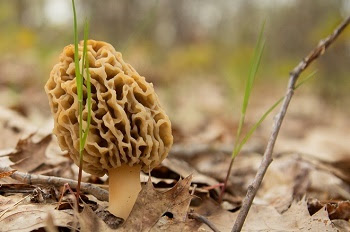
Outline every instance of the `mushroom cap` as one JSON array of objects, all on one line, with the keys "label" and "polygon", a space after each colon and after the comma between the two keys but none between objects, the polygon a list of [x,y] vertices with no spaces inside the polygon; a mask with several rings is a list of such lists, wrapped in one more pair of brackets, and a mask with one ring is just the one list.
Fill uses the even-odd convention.
[{"label": "mushroom cap", "polygon": [[[88,40],[87,52],[91,77],[92,109],[90,129],[83,153],[83,170],[97,176],[102,176],[107,173],[109,169],[118,167],[123,164],[134,165],[139,164],[144,171],[148,171],[161,163],[168,153],[173,143],[173,139],[170,120],[161,107],[152,83],[148,83],[143,76],[139,75],[131,65],[124,62],[121,53],[117,52],[112,45],[100,41]],[[57,137],[61,149],[68,151],[75,164],[79,165],[79,122],[78,101],[74,59],[74,44],[65,47],[59,58],[59,62],[52,69],[50,77],[45,86],[45,90],[48,96],[51,109],[54,116],[54,127],[53,132]],[[83,128],[86,128],[87,115],[86,90],[85,82],[83,88]],[[79,51],[80,67],[82,62],[83,43],[79,43]],[[87,78],[84,73],[84,81]]]}]

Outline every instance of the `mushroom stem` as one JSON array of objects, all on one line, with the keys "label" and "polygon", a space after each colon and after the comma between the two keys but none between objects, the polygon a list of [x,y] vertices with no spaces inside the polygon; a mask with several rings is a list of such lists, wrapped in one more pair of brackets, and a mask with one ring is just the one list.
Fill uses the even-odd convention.
[{"label": "mushroom stem", "polygon": [[125,220],[127,219],[135,203],[139,193],[141,189],[140,176],[141,166],[139,165],[130,166],[126,164],[122,164],[120,167],[109,169],[109,210],[112,214]]}]

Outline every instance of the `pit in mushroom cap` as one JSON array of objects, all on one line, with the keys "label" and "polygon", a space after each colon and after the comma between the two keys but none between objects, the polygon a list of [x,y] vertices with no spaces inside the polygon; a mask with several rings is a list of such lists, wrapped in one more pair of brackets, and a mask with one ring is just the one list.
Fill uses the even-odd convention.
[{"label": "pit in mushroom cap", "polygon": [[[139,75],[130,64],[124,63],[121,53],[115,51],[112,45],[104,42],[89,40],[87,47],[91,78],[92,96],[92,115],[90,129],[84,152],[84,162],[83,167],[84,171],[97,176],[102,176],[107,173],[109,169],[118,167],[124,164],[130,165],[139,164],[144,171],[148,171],[161,163],[168,153],[173,143],[173,138],[171,132],[171,124],[168,117],[160,106],[158,98],[151,83],[146,82],[145,78]],[[60,57],[59,63],[55,65],[45,86],[45,90],[48,95],[51,109],[54,116],[54,133],[57,137],[61,148],[69,152],[75,164],[79,165],[79,147],[78,100],[75,76],[74,55],[74,46],[70,45],[65,47]],[[83,112],[83,127],[87,120],[87,106]],[[80,64],[84,44],[80,43],[79,48]],[[83,90],[86,99],[86,89],[84,85]]]}]

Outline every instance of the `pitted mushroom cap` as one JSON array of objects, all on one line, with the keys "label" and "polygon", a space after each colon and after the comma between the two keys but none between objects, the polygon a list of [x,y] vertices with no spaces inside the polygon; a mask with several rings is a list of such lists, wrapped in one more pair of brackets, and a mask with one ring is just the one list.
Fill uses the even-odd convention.
[{"label": "pitted mushroom cap", "polygon": [[[91,77],[92,109],[91,124],[84,152],[84,160],[83,169],[87,172],[99,176],[108,173],[108,169],[118,167],[122,164],[134,165],[139,163],[144,171],[152,169],[159,164],[168,154],[173,142],[170,120],[161,107],[158,98],[151,83],[146,82],[145,78],[137,73],[130,64],[124,63],[121,53],[115,51],[112,45],[104,42],[89,40],[87,45]],[[78,99],[75,75],[74,52],[74,46],[70,45],[65,47],[59,59],[59,63],[55,65],[45,86],[45,90],[49,99],[51,110],[54,116],[54,133],[57,137],[61,149],[69,152],[75,164],[79,165],[79,148]],[[87,105],[84,99],[83,124],[84,129],[87,121]],[[79,47],[80,66],[83,47],[82,41]],[[86,88],[84,83],[83,92],[86,100]]]}]

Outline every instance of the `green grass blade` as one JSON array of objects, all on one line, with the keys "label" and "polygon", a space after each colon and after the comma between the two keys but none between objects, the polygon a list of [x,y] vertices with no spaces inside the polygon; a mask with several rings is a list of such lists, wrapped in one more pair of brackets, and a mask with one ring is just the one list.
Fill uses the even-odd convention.
[{"label": "green grass blade", "polygon": [[219,196],[219,202],[222,202],[223,197],[231,171],[233,162],[234,162],[235,158],[239,153],[241,147],[239,143],[242,129],[244,124],[246,112],[248,106],[249,100],[253,86],[256,75],[261,62],[262,55],[265,47],[265,39],[263,39],[263,35],[265,23],[265,21],[262,25],[257,43],[255,48],[253,57],[248,78],[246,82],[245,92],[244,95],[240,119],[237,131],[236,139],[232,153],[229,168],[227,172],[223,187],[222,186],[221,192]]},{"label": "green grass blade", "polygon": [[82,146],[85,147],[86,142],[90,126],[91,122],[91,108],[92,104],[91,99],[92,98],[91,93],[91,87],[89,67],[89,62],[87,54],[87,41],[89,29],[89,25],[87,21],[85,22],[84,31],[84,51],[85,60],[84,58],[85,63],[83,64],[85,67],[86,74],[86,78],[87,98],[87,104],[88,112],[87,123],[82,140]]},{"label": "green grass blade", "polygon": [[250,97],[252,88],[255,80],[256,74],[260,65],[260,63],[263,51],[265,44],[265,39],[262,38],[264,30],[264,26],[265,24],[264,22],[260,31],[258,41],[256,47],[254,51],[254,54],[252,62],[248,79],[246,85],[244,98],[242,108],[242,114],[245,114],[246,112]]},{"label": "green grass blade", "polygon": [[254,126],[250,129],[242,140],[237,147],[237,152],[234,157],[240,152],[243,146],[249,139],[255,131],[257,128],[257,127],[261,125],[261,124],[270,113],[281,103],[284,98],[284,96],[277,101],[268,109]]},{"label": "green grass blade", "polygon": [[79,125],[79,149],[81,152],[82,148],[81,138],[82,136],[82,103],[83,97],[82,84],[82,77],[80,72],[79,63],[79,58],[78,39],[77,19],[76,13],[75,2],[76,1],[72,0],[73,13],[74,29],[74,46],[75,52],[74,52],[75,72],[76,76],[77,92],[78,97]]},{"label": "green grass blade", "polygon": [[[79,56],[77,20],[75,4],[74,0],[72,0],[73,11],[74,29],[74,58],[76,78],[77,90],[78,100],[79,122],[79,170],[78,179],[77,190],[76,194],[77,204],[79,204],[79,198],[81,181],[82,177],[83,159],[83,153],[91,121],[91,89],[89,68],[89,64],[87,54],[87,44],[88,30],[89,30],[87,21],[85,22],[84,33],[84,39],[82,59],[82,65],[80,73]],[[84,71],[84,67],[85,67],[87,83],[86,82],[87,96],[88,113],[87,124],[84,132],[83,129],[83,101]]]},{"label": "green grass blade", "polygon": [[317,70],[314,71],[305,78],[298,83],[297,84],[294,88],[295,90],[305,83],[311,79],[309,78],[311,78],[319,71]]},{"label": "green grass blade", "polygon": [[84,72],[85,62],[87,51],[87,46],[85,46],[86,41],[85,38],[88,36],[86,35],[85,34],[87,33],[86,31],[86,27],[88,27],[87,24],[87,20],[85,19],[84,29],[84,43],[83,47],[82,62],[81,72],[82,78],[82,85],[83,87],[84,77]]},{"label": "green grass blade", "polygon": [[82,86],[81,79],[81,75],[79,67],[79,58],[78,39],[78,35],[77,24],[77,20],[75,4],[74,0],[72,0],[73,11],[74,29],[74,47],[75,51],[74,54],[75,70],[77,86],[77,92],[79,101],[83,97],[79,95],[83,94],[81,93],[83,92],[78,90],[80,89],[81,91],[81,84]]},{"label": "green grass blade", "polygon": [[[272,105],[262,116],[257,123],[255,123],[251,129],[248,132],[239,144],[237,150],[237,152],[234,157],[239,153],[244,145],[250,138],[255,131],[261,124],[270,113],[281,103],[284,98],[285,97],[282,97]],[[295,90],[304,84],[312,78],[317,72],[317,70],[316,70],[309,75],[294,87]]]},{"label": "green grass blade", "polygon": [[263,39],[263,35],[265,22],[264,22],[260,31],[258,41],[254,51],[254,53],[248,78],[246,84],[243,102],[241,111],[241,115],[237,131],[235,147],[232,154],[232,157],[235,157],[238,153],[238,146],[236,146],[236,145],[240,139],[241,134],[245,119],[245,117],[249,100],[253,86],[259,66],[260,66],[262,56],[265,46],[265,39]]}]

